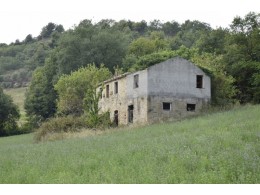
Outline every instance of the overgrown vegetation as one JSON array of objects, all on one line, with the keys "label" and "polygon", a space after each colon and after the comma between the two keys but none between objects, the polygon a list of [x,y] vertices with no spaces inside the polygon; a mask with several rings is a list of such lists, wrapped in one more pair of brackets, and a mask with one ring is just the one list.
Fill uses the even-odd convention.
[{"label": "overgrown vegetation", "polygon": [[31,34],[27,35],[23,41],[17,40],[9,45],[4,44],[0,44],[0,86],[7,88],[12,88],[23,87],[27,86],[31,79],[32,73],[35,69],[35,68],[43,66],[46,58],[47,58],[51,51],[56,45],[57,41],[61,35],[64,30],[62,25],[57,25],[50,22],[49,24],[42,28],[42,31],[38,37],[33,38]]},{"label": "overgrown vegetation", "polygon": [[26,87],[24,88],[14,88],[4,89],[4,93],[5,93],[10,96],[13,100],[13,103],[17,105],[20,113],[20,117],[18,122],[18,126],[21,126],[27,122],[26,113],[24,108],[25,94],[27,89]]},{"label": "overgrown vegetation", "polygon": [[112,126],[110,119],[109,111],[105,113],[101,114],[90,114],[86,116],[73,116],[71,115],[53,118],[50,119],[42,123],[41,125],[35,132],[34,140],[37,143],[45,141],[53,141],[60,140],[66,138],[66,134],[67,135],[71,133],[77,133],[81,132],[88,131],[106,130]]},{"label": "overgrown vegetation", "polygon": [[260,180],[260,137],[259,133],[260,121],[260,106],[246,106],[225,112],[221,112],[196,118],[184,120],[180,122],[157,124],[140,128],[102,131],[102,135],[83,136],[85,132],[78,133],[83,137],[41,144],[33,144],[33,134],[0,138],[0,183],[107,183],[172,183],[192,183],[247,184],[258,184]]},{"label": "overgrown vegetation", "polygon": [[[74,72],[69,75],[62,75],[57,82],[54,87],[57,92],[58,96],[57,107],[57,113],[60,115],[70,115],[68,114],[77,115],[82,115],[84,112],[84,97],[88,98],[88,101],[92,101],[96,93],[96,86],[101,82],[111,77],[112,76],[111,72],[107,68],[102,65],[98,68],[93,64],[89,64],[87,67],[81,68]],[[97,101],[100,97],[96,97]]]},{"label": "overgrown vegetation", "polygon": [[[235,17],[228,29],[221,28],[213,29],[208,24],[198,21],[187,20],[182,25],[175,21],[162,23],[159,19],[147,23],[146,21],[136,22],[123,20],[119,21],[109,20],[104,20],[94,23],[90,20],[83,20],[73,28],[65,31],[61,25],[50,23],[43,28],[39,36],[34,39],[30,34],[22,41],[17,40],[10,45],[0,44],[0,83],[4,88],[26,86],[30,82],[25,101],[25,109],[29,120],[28,127],[37,127],[44,121],[53,117],[68,115],[89,115],[84,107],[84,101],[88,108],[94,97],[89,91],[93,92],[96,84],[115,74],[134,71],[146,68],[152,65],[176,56],[180,56],[195,63],[211,76],[212,86],[212,106],[224,106],[238,102],[243,104],[250,103],[260,103],[260,49],[259,45],[260,39],[260,13],[249,12],[244,18]],[[92,118],[88,116],[89,123],[98,123],[98,116],[93,114]]]},{"label": "overgrown vegetation", "polygon": [[66,116],[67,117],[63,117],[53,118],[43,123],[41,126],[37,131],[35,135],[35,140],[36,142],[50,140],[62,139],[62,137],[56,136],[61,133],[75,132],[79,131],[84,127],[86,126],[84,118],[80,117]]},{"label": "overgrown vegetation", "polygon": [[10,135],[17,134],[16,132],[18,131],[17,118],[18,120],[20,116],[18,107],[14,104],[12,98],[4,93],[2,88],[0,86],[0,136],[5,136]]}]

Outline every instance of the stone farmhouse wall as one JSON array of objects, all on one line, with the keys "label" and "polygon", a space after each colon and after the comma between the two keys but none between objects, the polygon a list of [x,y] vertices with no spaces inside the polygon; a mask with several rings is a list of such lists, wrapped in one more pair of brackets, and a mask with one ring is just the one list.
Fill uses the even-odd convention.
[{"label": "stone farmhouse wall", "polygon": [[[148,68],[148,118],[148,122],[154,122],[159,120],[163,120],[167,118],[183,118],[192,115],[196,114],[204,108],[209,102],[211,97],[210,78],[199,68],[192,63],[182,58],[177,57],[155,65]],[[197,86],[197,74],[202,78],[201,86]],[[163,105],[164,103],[169,105],[170,109],[163,109]],[[188,110],[187,106],[195,106],[195,110]]]},{"label": "stone farmhouse wall", "polygon": [[[114,119],[114,113],[117,109],[118,113],[118,116],[119,124],[127,124],[127,114],[126,107],[127,103],[126,90],[126,75],[121,76],[123,77],[116,77],[106,82],[104,82],[104,88],[102,92],[102,97],[99,103],[100,112],[102,113],[108,111],[110,112],[110,118],[112,122]],[[115,82],[118,82],[118,91],[116,94],[115,91]],[[107,97],[106,90],[107,85],[108,87],[109,85],[109,97]],[[100,88],[96,89],[100,91]]]},{"label": "stone farmhouse wall", "polygon": [[[101,109],[100,112],[109,111],[111,120],[114,121],[117,114],[117,120],[119,125],[150,123],[170,118],[177,119],[197,114],[209,103],[211,97],[210,78],[199,68],[190,62],[182,58],[177,57],[150,67],[144,70],[133,73],[127,73],[104,82],[104,89],[102,94],[102,98],[99,103]],[[117,89],[114,88],[117,84]],[[109,87],[109,93],[107,90]]]}]

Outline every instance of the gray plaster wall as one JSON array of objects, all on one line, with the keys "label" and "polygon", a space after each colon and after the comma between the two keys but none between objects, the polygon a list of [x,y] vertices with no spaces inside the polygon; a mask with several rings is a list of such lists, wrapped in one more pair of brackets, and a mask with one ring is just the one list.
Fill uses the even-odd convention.
[{"label": "gray plaster wall", "polygon": [[[201,98],[209,100],[211,96],[210,83],[210,78],[199,68],[190,62],[180,57],[175,57],[177,58],[170,59],[164,62],[155,65],[148,68],[148,95],[156,96],[160,95],[161,96],[173,96],[177,98]],[[196,75],[203,75],[203,88],[196,88]]]},{"label": "gray plaster wall", "polygon": [[[140,71],[127,75],[126,80],[126,88],[127,86],[126,94],[128,99],[133,99],[139,97],[144,97],[148,95],[148,77],[147,70],[142,70],[144,71]],[[134,88],[134,75],[139,75],[139,86],[138,88]]]},{"label": "gray plaster wall", "polygon": [[[126,89],[127,105],[125,106],[133,105],[134,107],[133,116],[134,116],[133,120],[133,124],[138,123],[138,124],[147,122],[147,109],[148,102],[147,104],[148,86],[148,79],[147,70],[143,70],[127,75],[126,80]],[[134,76],[139,74],[138,78],[139,76],[138,88],[134,88]]]}]

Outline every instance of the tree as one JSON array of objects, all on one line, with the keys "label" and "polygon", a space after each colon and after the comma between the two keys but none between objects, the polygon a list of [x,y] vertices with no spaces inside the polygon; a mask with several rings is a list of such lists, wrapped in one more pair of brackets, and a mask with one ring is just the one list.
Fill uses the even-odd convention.
[{"label": "tree", "polygon": [[150,31],[160,31],[162,28],[162,24],[160,20],[154,20],[149,23],[149,27]]},{"label": "tree", "polygon": [[50,37],[56,26],[54,23],[51,22],[49,23],[45,26],[43,27],[41,33],[40,34],[42,38],[46,38]]},{"label": "tree", "polygon": [[60,33],[64,32],[64,29],[62,25],[57,25],[51,22],[49,23],[45,26],[43,27],[41,32],[40,35],[41,38],[47,38],[51,37],[52,33],[56,31],[56,32]]},{"label": "tree", "polygon": [[57,105],[58,109],[58,114],[65,115],[73,114],[74,115],[79,115],[83,114],[84,110],[84,99],[89,97],[85,95],[90,91],[92,92],[97,87],[98,83],[111,77],[110,71],[102,65],[98,69],[94,64],[90,64],[86,67],[71,73],[70,75],[62,75],[59,79],[57,83],[54,87],[57,92],[58,96],[58,101]]},{"label": "tree", "polygon": [[108,29],[112,27],[115,23],[115,20],[109,19],[103,19],[97,23],[97,27],[101,28],[102,29]]},{"label": "tree", "polygon": [[148,29],[147,22],[143,20],[142,21],[134,23],[133,22],[132,29],[133,30],[137,31],[140,35],[144,35],[147,31]]},{"label": "tree", "polygon": [[63,26],[61,25],[56,25],[55,28],[54,32],[55,31],[59,33],[63,33],[65,31]]},{"label": "tree", "polygon": [[125,56],[127,51],[127,47],[130,41],[130,37],[124,33],[119,31],[112,28],[100,28],[100,26],[95,26],[89,21],[85,20],[79,24],[80,25],[73,30],[67,31],[60,39],[57,49],[58,50],[57,55],[58,60],[57,65],[61,74],[70,74],[71,71],[74,71],[91,63],[95,63],[99,67],[103,62],[112,72],[114,66],[121,65],[123,57]]},{"label": "tree", "polygon": [[170,22],[167,22],[163,24],[162,25],[162,29],[166,36],[174,36],[181,30],[180,25],[178,22],[174,21]]},{"label": "tree", "polygon": [[86,92],[84,100],[84,109],[86,114],[87,120],[87,125],[92,128],[97,126],[99,123],[99,118],[100,120],[99,113],[99,108],[98,104],[100,99],[102,95],[102,90],[96,92],[96,88],[95,88],[92,86],[90,86],[88,90]]},{"label": "tree", "polygon": [[212,105],[217,106],[227,106],[234,103],[238,91],[234,85],[235,80],[231,75],[227,75],[225,71],[225,64],[223,58],[224,57],[220,55],[216,55],[208,53],[203,53],[198,55],[194,55],[191,59],[191,61],[197,65],[205,71],[210,76],[211,80],[211,100]]},{"label": "tree", "polygon": [[129,45],[128,50],[128,54],[132,55],[130,54],[137,56],[135,57],[139,57],[156,52],[161,50],[165,50],[169,49],[169,45],[166,39],[164,39],[164,33],[161,31],[157,31],[155,32],[151,32],[150,37],[141,37],[136,39]]},{"label": "tree", "polygon": [[12,98],[4,93],[1,87],[0,89],[0,130],[0,136],[2,136],[11,135],[17,133],[18,129],[17,122],[16,124],[17,118],[18,120],[20,116],[18,108],[13,102]]},{"label": "tree", "polygon": [[228,35],[228,31],[227,29],[220,28],[210,31],[204,31],[201,36],[196,42],[196,47],[202,52],[212,53],[219,54],[224,54],[225,52],[225,48],[226,38]]},{"label": "tree", "polygon": [[259,97],[260,91],[259,79],[260,71],[260,62],[242,60],[229,66],[228,68],[231,73],[236,80],[235,81],[235,85],[239,91],[237,95],[237,99],[242,103],[252,102],[253,103],[260,103],[260,95]]},{"label": "tree", "polygon": [[258,95],[260,91],[259,87],[257,87],[258,81],[258,77],[256,76],[260,74],[260,48],[259,44],[260,40],[260,15],[253,12],[249,12],[244,18],[239,17],[235,17],[231,25],[231,32],[227,39],[225,49],[226,51],[225,60],[227,64],[226,71],[235,78],[236,82],[235,83],[240,92],[237,97],[241,103],[245,103],[250,102],[259,103],[260,99]]},{"label": "tree", "polygon": [[[255,61],[260,61],[260,47],[258,43],[259,43],[260,39],[260,14],[257,14],[253,12],[249,12],[244,18],[239,17],[235,17],[231,25],[231,33],[229,37],[228,36],[227,46],[226,50],[228,51],[228,57],[232,55],[236,55],[237,56],[236,61],[240,61],[242,56],[243,61],[244,60]],[[234,45],[238,49],[234,50]]]},{"label": "tree", "polygon": [[129,46],[128,51],[129,54],[132,54],[138,57],[152,53],[156,51],[156,47],[155,42],[150,40],[150,39],[144,37],[140,37],[132,42]]},{"label": "tree", "polygon": [[16,39],[14,45],[21,45],[21,43],[19,39]]},{"label": "tree", "polygon": [[206,32],[210,32],[211,31],[211,27],[208,24],[197,21],[196,20],[194,21],[187,20],[186,22],[181,25],[181,29],[171,40],[171,48],[174,50],[178,49],[183,45],[188,48],[194,47],[196,44],[197,40],[199,40],[202,35]]},{"label": "tree", "polygon": [[30,119],[36,119],[36,121],[32,121],[33,123],[38,122],[41,120],[46,120],[46,119],[51,117],[55,115],[56,109],[56,100],[57,96],[56,91],[55,91],[53,86],[56,81],[55,82],[56,70],[55,64],[55,59],[52,55],[46,62],[45,66],[43,67],[37,68],[33,74],[32,80],[28,90],[26,94],[25,104],[25,108],[28,116],[30,116]]},{"label": "tree", "polygon": [[24,41],[25,45],[26,44],[33,42],[33,38],[31,34],[27,35]]}]

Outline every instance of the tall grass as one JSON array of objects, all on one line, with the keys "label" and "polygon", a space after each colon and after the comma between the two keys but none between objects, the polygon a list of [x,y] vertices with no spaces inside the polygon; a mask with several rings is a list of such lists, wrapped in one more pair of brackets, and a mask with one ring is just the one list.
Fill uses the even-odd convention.
[{"label": "tall grass", "polygon": [[52,118],[42,124],[40,128],[36,130],[35,137],[34,137],[36,142],[63,139],[63,138],[67,133],[72,132],[78,132],[84,127],[86,122],[85,122],[83,117],[79,117],[68,116],[64,117]]},{"label": "tall grass", "polygon": [[173,123],[157,124],[134,129],[128,128],[103,134],[53,142],[46,142],[38,144],[33,144],[33,134],[0,138],[0,183],[260,183],[260,106],[248,106],[242,108]]}]

